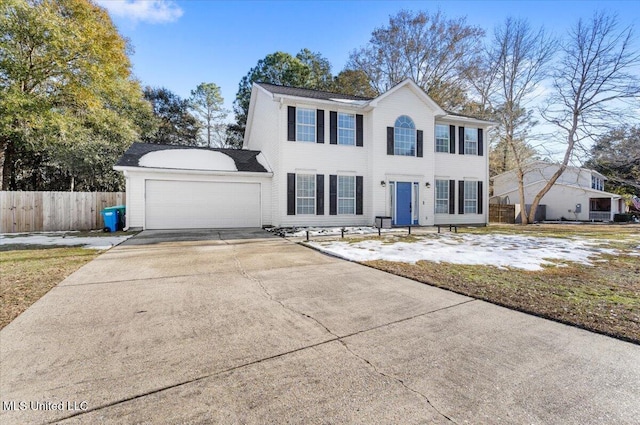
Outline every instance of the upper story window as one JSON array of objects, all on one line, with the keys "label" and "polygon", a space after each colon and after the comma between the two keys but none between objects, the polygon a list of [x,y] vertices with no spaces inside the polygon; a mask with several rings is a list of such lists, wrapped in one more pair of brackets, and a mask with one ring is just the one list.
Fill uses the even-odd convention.
[{"label": "upper story window", "polygon": [[316,142],[316,110],[312,109],[296,108],[296,140],[306,142]]},{"label": "upper story window", "polygon": [[591,180],[591,187],[596,190],[603,191],[604,189],[604,182],[602,178],[592,175]]},{"label": "upper story window", "polygon": [[405,115],[401,115],[396,121],[394,127],[394,155],[412,156],[416,156],[416,128],[412,119]]},{"label": "upper story window", "polygon": [[464,128],[464,155],[478,155],[478,130],[475,128]]},{"label": "upper story window", "polygon": [[442,152],[449,153],[450,149],[450,131],[449,126],[440,124],[436,124],[435,129],[435,144],[436,152]]},{"label": "upper story window", "polygon": [[354,114],[338,113],[338,126],[337,130],[338,134],[338,144],[345,145],[355,145],[356,141],[356,119]]}]

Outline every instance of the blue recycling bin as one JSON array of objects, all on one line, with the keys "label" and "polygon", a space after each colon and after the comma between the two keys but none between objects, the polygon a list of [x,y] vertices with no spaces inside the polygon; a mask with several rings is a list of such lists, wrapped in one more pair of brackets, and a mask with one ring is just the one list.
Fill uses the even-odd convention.
[{"label": "blue recycling bin", "polygon": [[114,207],[108,207],[101,211],[104,222],[104,232],[116,232],[125,228],[125,221],[126,207],[123,205],[117,205]]},{"label": "blue recycling bin", "polygon": [[115,232],[118,230],[119,218],[119,211],[115,210],[108,210],[106,209],[101,212],[104,222],[104,231]]}]

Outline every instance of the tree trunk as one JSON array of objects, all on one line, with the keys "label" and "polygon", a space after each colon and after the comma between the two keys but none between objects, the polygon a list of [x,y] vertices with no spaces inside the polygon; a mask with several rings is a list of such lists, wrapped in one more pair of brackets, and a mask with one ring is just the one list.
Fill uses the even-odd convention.
[{"label": "tree trunk", "polygon": [[525,225],[529,224],[528,216],[526,210],[526,203],[524,187],[524,174],[521,167],[519,166],[516,173],[518,179],[519,199],[521,210],[520,214],[521,220],[521,225]]},{"label": "tree trunk", "polygon": [[0,173],[1,189],[4,191],[11,189],[11,179],[13,172],[13,145],[9,139],[5,138],[0,139]]}]

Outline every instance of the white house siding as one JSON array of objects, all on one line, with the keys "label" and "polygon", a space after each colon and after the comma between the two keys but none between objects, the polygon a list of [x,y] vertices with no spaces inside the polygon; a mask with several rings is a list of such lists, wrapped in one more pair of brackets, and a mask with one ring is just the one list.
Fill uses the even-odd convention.
[{"label": "white house siding", "polygon": [[[283,108],[282,104],[274,100],[271,94],[255,84],[252,92],[251,107],[247,122],[252,124],[246,128],[248,133],[242,149],[259,150],[269,163],[271,170],[275,171],[271,180],[269,220],[263,224],[279,226],[278,204],[279,200],[279,181],[282,180],[281,171],[280,141],[283,136],[286,141],[286,133],[281,136],[280,118],[284,113],[286,117],[286,107]],[[284,128],[286,132],[286,122]]]},{"label": "white house siding", "polygon": [[[432,225],[437,222],[435,215],[435,177],[437,173],[452,179],[476,179],[484,182],[484,214],[472,215],[453,215],[440,221],[448,223],[486,223],[488,184],[487,137],[485,136],[484,157],[472,157],[465,155],[434,154],[435,109],[423,95],[407,83],[363,108],[340,102],[293,97],[271,93],[259,86],[254,86],[248,124],[250,128],[245,141],[244,149],[260,150],[268,160],[274,172],[272,183],[272,224],[276,226],[308,226],[367,225],[373,224],[375,216],[391,216],[390,181],[415,182],[419,184],[419,225]],[[323,215],[287,215],[287,173],[323,174],[325,181],[324,198],[325,210]],[[363,215],[329,215],[329,175],[342,174],[363,176]],[[287,141],[287,106],[325,110],[325,143],[296,142]],[[408,115],[414,121],[417,130],[423,130],[423,158],[387,155],[387,127],[393,127],[397,118],[402,115]],[[363,115],[363,147],[330,144],[330,111],[343,112]],[[456,125],[476,126],[471,124],[457,123]]]},{"label": "white house siding", "polygon": [[[558,179],[556,184],[564,184],[587,189],[591,189],[591,179],[592,175],[605,179],[598,173],[587,169],[575,167],[568,167]],[[542,181],[547,182],[557,170],[559,166],[556,164],[549,164],[542,162],[536,162],[528,166],[523,181],[525,186]],[[519,189],[515,171],[510,171],[494,177],[494,195],[500,196],[504,193]]]},{"label": "white house siding", "polygon": [[[417,182],[419,189],[419,225],[434,225],[433,208],[434,199],[430,194],[433,190],[433,165],[434,113],[410,87],[406,86],[396,91],[391,95],[381,100],[371,114],[373,141],[371,156],[372,165],[371,190],[374,192],[372,218],[379,215],[392,216],[389,181]],[[387,155],[387,127],[393,127],[397,118],[402,115],[407,115],[413,120],[417,130],[423,130],[423,157],[414,157]],[[428,190],[425,185],[428,181],[432,185]],[[381,187],[381,181],[386,181],[386,187]]]},{"label": "white house siding", "polygon": [[[342,112],[353,114],[363,114],[363,130],[368,126],[369,117],[357,108],[353,108],[334,102],[323,104],[287,101],[282,105],[279,121],[279,138],[282,148],[279,153],[280,173],[274,180],[275,189],[278,195],[274,210],[278,225],[283,226],[320,226],[365,225],[373,224],[370,212],[369,174],[367,160],[367,151],[370,141],[363,132],[363,147],[330,144],[330,111]],[[287,215],[287,173],[324,175],[324,200],[325,210],[323,215]],[[363,215],[329,215],[329,209],[330,196],[329,189],[329,175],[344,175],[363,176]],[[324,143],[287,141],[287,106],[293,106],[297,108],[322,109],[325,115]]]},{"label": "white house siding", "polygon": [[[540,204],[546,205],[546,220],[560,220],[563,218],[568,220],[585,221],[589,221],[590,202],[590,198],[612,198],[611,209],[611,217],[618,212],[618,204],[614,199],[618,196],[605,192],[597,191],[561,184],[556,184],[550,190],[542,199]],[[542,189],[546,182],[537,182],[525,187],[525,198],[529,204],[538,192]],[[508,196],[511,204],[517,204],[519,201],[519,196],[518,189],[506,192],[501,192],[501,196]],[[581,213],[576,213],[576,205],[581,203]]]},{"label": "white house siding", "polygon": [[271,206],[271,178],[267,176],[248,175],[240,173],[229,175],[223,175],[218,173],[198,172],[185,172],[154,170],[136,168],[125,171],[128,177],[127,198],[127,221],[127,228],[145,228],[145,194],[146,180],[157,180],[207,182],[236,182],[259,183],[261,187],[261,196],[262,224],[265,225],[272,223]]},{"label": "white house siding", "polygon": [[[454,202],[455,214],[435,214],[435,224],[486,224],[488,220],[488,194],[489,188],[487,177],[489,173],[488,158],[489,153],[487,127],[463,118],[459,120],[439,120],[435,123],[448,126],[455,125],[455,153],[435,152],[435,145],[432,150],[434,157],[434,174],[432,197],[434,201],[434,212],[435,210],[435,180],[456,180]],[[459,214],[458,210],[459,192],[458,181],[483,181],[482,196],[483,202],[481,214]],[[472,128],[482,128],[484,133],[483,142],[483,155],[461,155],[459,149],[459,127]],[[435,130],[433,136],[435,144]]]}]

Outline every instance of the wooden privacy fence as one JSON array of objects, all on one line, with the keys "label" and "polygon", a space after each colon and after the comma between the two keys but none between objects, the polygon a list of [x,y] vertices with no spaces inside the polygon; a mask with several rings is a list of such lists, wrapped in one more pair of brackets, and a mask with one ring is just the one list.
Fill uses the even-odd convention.
[{"label": "wooden privacy fence", "polygon": [[102,229],[104,225],[100,212],[106,207],[125,204],[125,192],[46,192],[0,191],[0,233],[30,232],[37,231],[58,231]]},{"label": "wooden privacy fence", "polygon": [[515,224],[515,205],[501,204],[489,204],[489,222],[494,223],[504,223]]}]

